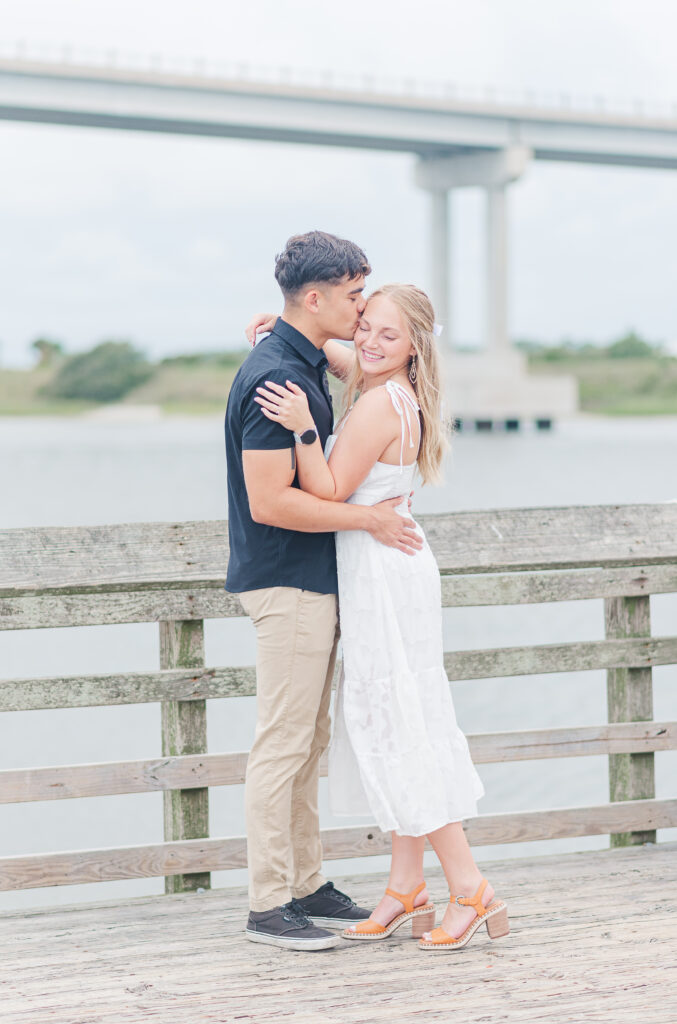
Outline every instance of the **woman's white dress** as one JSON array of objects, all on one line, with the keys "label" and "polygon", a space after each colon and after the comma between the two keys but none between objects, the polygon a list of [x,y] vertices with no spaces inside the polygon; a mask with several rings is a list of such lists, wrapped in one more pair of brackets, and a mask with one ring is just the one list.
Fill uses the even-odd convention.
[{"label": "woman's white dress", "polygon": [[[412,556],[377,542],[365,531],[341,531],[336,537],[343,666],[336,697],[333,734],[329,752],[329,786],[331,810],[338,815],[372,815],[381,829],[415,837],[477,814],[476,802],[485,792],[469,755],[467,741],[458,726],[443,660],[440,572],[427,542]],[[369,505],[400,495],[403,500],[397,511],[408,517],[407,497],[412,488],[416,464],[404,466],[402,460],[406,438],[411,448],[418,408],[406,389],[390,380],[385,385],[403,424],[400,466],[377,462],[348,502]],[[324,453],[328,458],[338,434],[329,436]]]}]

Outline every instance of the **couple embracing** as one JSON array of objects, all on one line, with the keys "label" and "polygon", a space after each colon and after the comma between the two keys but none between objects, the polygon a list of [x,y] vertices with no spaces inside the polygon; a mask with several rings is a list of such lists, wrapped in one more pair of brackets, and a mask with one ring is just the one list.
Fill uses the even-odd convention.
[{"label": "couple embracing", "polygon": [[[238,596],[257,633],[257,726],[247,768],[245,795],[250,893],[247,938],[291,949],[322,950],[346,939],[376,942],[409,921],[422,949],[432,951],[461,949],[484,922],[491,938],[508,933],[507,909],[476,866],[460,822],[474,814],[483,789],[456,719],[443,662],[440,581],[436,562],[407,505],[416,470],[425,484],[438,478],[444,445],[433,309],[427,295],[412,285],[389,285],[363,297],[369,262],[358,245],[320,231],[292,237],[276,261],[275,275],[285,300],[281,318],[258,316],[249,327],[250,341],[261,327],[272,332],[255,346],[236,375],[226,413],[230,555],[226,588]],[[329,756],[330,807],[336,815],[370,814],[393,837],[389,887],[373,911],[360,907],[323,877],[318,807],[319,762],[330,741],[330,699],[339,630],[339,608],[343,656]],[[426,836],[436,852],[449,885],[451,900],[438,927],[422,873]],[[345,406],[335,426],[326,370],[344,382]],[[354,350],[336,340],[354,340]]]}]

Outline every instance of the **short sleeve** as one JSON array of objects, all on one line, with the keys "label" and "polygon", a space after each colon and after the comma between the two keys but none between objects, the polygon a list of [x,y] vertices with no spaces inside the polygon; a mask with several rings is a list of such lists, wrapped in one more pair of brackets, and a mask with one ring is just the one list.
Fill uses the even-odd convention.
[{"label": "short sleeve", "polygon": [[294,446],[293,432],[266,417],[263,413],[259,404],[253,400],[256,395],[256,387],[264,385],[266,380],[270,380],[285,386],[286,377],[283,371],[279,370],[264,375],[249,389],[243,398],[241,408],[242,437],[241,446],[242,450],[272,450],[289,449]]}]

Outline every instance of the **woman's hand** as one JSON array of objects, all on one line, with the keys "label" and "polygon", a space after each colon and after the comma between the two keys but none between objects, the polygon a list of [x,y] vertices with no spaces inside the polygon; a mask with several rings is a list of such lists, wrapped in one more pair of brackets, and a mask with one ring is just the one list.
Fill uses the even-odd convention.
[{"label": "woman's hand", "polygon": [[285,387],[270,381],[265,381],[265,387],[257,387],[257,395],[253,400],[261,406],[262,413],[269,419],[279,423],[287,429],[300,433],[315,426],[312,416],[309,409],[307,397],[304,391],[294,383],[287,381]]},{"label": "woman's hand", "polygon": [[260,313],[254,316],[245,329],[245,334],[252,347],[255,343],[257,333],[271,332],[278,318],[277,314]]}]

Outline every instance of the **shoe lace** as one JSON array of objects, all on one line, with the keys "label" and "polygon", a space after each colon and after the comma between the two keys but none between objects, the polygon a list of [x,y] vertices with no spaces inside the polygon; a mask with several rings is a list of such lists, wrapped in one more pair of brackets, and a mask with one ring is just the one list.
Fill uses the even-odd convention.
[{"label": "shoe lace", "polygon": [[310,924],[309,918],[301,905],[294,899],[282,906],[283,914],[283,920],[301,926],[306,926]]},{"label": "shoe lace", "polygon": [[333,886],[333,883],[328,883],[331,887],[331,891],[332,897],[342,904],[346,906],[351,907],[355,905],[353,900],[346,894],[340,891]]}]

